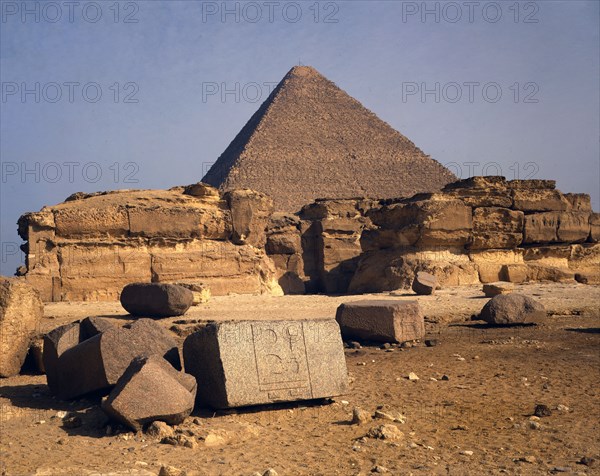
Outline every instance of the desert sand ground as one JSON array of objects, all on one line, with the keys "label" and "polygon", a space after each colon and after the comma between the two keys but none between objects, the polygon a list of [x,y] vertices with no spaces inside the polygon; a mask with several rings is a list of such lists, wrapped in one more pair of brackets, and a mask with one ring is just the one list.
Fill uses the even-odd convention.
[{"label": "desert sand ground", "polygon": [[[250,475],[273,467],[279,475],[364,475],[374,472],[402,475],[418,474],[471,475],[500,474],[600,474],[600,310],[600,287],[577,284],[530,284],[515,289],[544,303],[549,314],[545,322],[536,326],[493,328],[469,320],[486,302],[479,287],[448,288],[430,296],[380,294],[357,296],[231,296],[215,297],[208,303],[191,309],[184,317],[161,320],[181,338],[205,320],[333,317],[340,302],[369,298],[418,299],[426,316],[428,339],[438,340],[433,348],[420,344],[409,348],[368,346],[345,350],[351,385],[348,394],[327,401],[301,402],[223,412],[198,409],[176,430],[196,439],[196,448],[162,444],[146,435],[110,425],[97,405],[99,400],[58,401],[50,395],[43,375],[23,375],[0,381],[0,466],[3,475],[157,475],[164,464],[198,475]],[[91,315],[111,317],[122,324],[128,317],[118,303],[56,303],[46,305],[42,331]],[[359,426],[350,424],[353,407],[404,414],[405,423],[375,419]],[[370,428],[383,424],[395,424],[405,436],[398,440],[382,440],[365,437]],[[77,412],[83,424],[75,428],[65,428],[57,412]],[[552,415],[530,420],[537,403],[550,407]],[[413,371],[420,379],[412,382],[406,377]]]}]

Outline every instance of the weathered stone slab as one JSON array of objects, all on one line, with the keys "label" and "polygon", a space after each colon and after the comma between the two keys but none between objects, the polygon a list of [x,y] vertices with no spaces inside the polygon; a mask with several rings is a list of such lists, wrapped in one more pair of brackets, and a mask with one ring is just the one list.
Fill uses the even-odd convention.
[{"label": "weathered stone slab", "polygon": [[423,202],[417,205],[420,209],[420,218],[421,234],[420,238],[417,242],[416,246],[423,248],[440,247],[462,247],[471,241],[472,223],[472,211],[471,207],[467,206],[459,200],[446,200],[440,201]]},{"label": "weathered stone slab", "polygon": [[523,283],[529,280],[530,271],[528,265],[524,264],[510,264],[506,265],[503,265],[501,274],[506,281],[513,283]]},{"label": "weathered stone slab", "polygon": [[430,295],[434,293],[438,285],[436,277],[428,273],[420,271],[416,273],[412,285],[412,289],[416,294],[421,295]]},{"label": "weathered stone slab", "polygon": [[483,285],[483,291],[486,297],[492,297],[503,294],[510,294],[514,289],[514,284],[510,282],[494,282],[492,283],[487,283]]},{"label": "weathered stone slab", "polygon": [[220,201],[220,194],[218,189],[202,182],[198,182],[184,187],[183,194],[193,196],[204,200],[216,202]]},{"label": "weathered stone slab", "polygon": [[386,342],[402,342],[420,339],[425,335],[424,320],[417,300],[408,301],[388,300],[366,300],[342,304],[337,308],[336,319],[340,325],[342,335],[346,340],[350,338]]},{"label": "weathered stone slab", "polygon": [[124,287],[120,297],[120,301],[124,309],[132,315],[136,316],[162,318],[183,315],[193,303],[194,297],[192,291],[182,286],[172,284],[150,283],[131,283]]},{"label": "weathered stone slab", "polygon": [[321,398],[344,394],[347,390],[347,371],[339,327],[334,320],[313,319],[294,321],[252,321],[212,323],[185,339],[183,351],[186,371],[196,377],[198,384],[198,400],[203,404],[216,408],[235,407],[279,402]]},{"label": "weathered stone slab", "polygon": [[60,264],[60,286],[55,286],[54,293],[54,301],[75,300],[79,301],[88,300],[118,300],[119,293],[126,284],[133,282],[151,282],[151,257],[145,244],[136,240],[117,242],[111,241],[62,243],[57,247]]},{"label": "weathered stone slab", "polygon": [[172,425],[182,423],[193,409],[196,395],[196,379],[191,375],[175,370],[166,360],[156,356],[140,357],[133,359],[107,398],[102,403],[102,409],[111,417],[139,432],[145,425],[154,421],[163,421]]},{"label": "weathered stone slab", "polygon": [[470,241],[472,226],[472,209],[460,200],[441,196],[439,194],[431,199],[425,200],[417,200],[406,203],[396,203],[370,210],[368,216],[374,224],[386,230],[401,230],[402,234],[399,238],[398,246],[415,245],[420,248],[429,248],[437,246],[452,247],[462,247]]},{"label": "weathered stone slab", "polygon": [[485,189],[504,188],[508,185],[504,176],[473,176],[468,178],[456,181],[448,184],[444,187],[444,191],[448,191],[458,189]]},{"label": "weathered stone slab", "polygon": [[538,322],[546,317],[545,307],[540,303],[527,296],[515,293],[496,296],[486,303],[481,312],[479,318],[490,324],[499,325],[521,324]]},{"label": "weathered stone slab", "polygon": [[523,244],[544,243],[549,243],[558,242],[558,238],[557,234],[559,222],[560,213],[556,212],[547,212],[543,213],[534,213],[525,217],[525,228]]},{"label": "weathered stone slab", "polygon": [[567,211],[570,206],[569,201],[558,190],[516,189],[513,192],[513,209],[527,212]]},{"label": "weathered stone slab", "polygon": [[333,217],[351,218],[359,216],[360,214],[358,209],[360,200],[356,199],[318,199],[312,203],[304,206],[299,214],[303,220],[318,220]]},{"label": "weathered stone slab", "polygon": [[532,264],[528,264],[528,281],[539,281],[562,282],[573,282],[574,278],[574,272],[568,269],[555,267]]},{"label": "weathered stone slab", "polygon": [[[167,360],[177,369],[181,369],[179,353],[176,342],[168,331],[150,319],[140,319],[129,326],[121,328],[117,327],[109,329],[86,340],[64,351],[57,359],[53,371],[57,377],[58,387],[49,385],[53,393],[64,399],[72,399],[91,392],[100,391],[106,392],[116,383],[130,363],[133,358],[141,356],[157,355]],[[45,360],[45,364],[54,363]]]},{"label": "weathered stone slab", "polygon": [[557,242],[576,243],[586,241],[590,234],[590,224],[589,219],[591,215],[587,212],[547,212],[543,213],[534,213],[525,217],[525,229],[524,244],[539,243],[550,243]]},{"label": "weathered stone slab", "polygon": [[92,337],[116,326],[110,322],[105,318],[92,316],[84,318],[80,325],[80,340],[82,341]]},{"label": "weathered stone slab", "polygon": [[278,233],[272,234],[267,238],[266,247],[267,254],[289,254],[300,253],[302,252],[300,232],[299,231],[296,233]]},{"label": "weathered stone slab", "polygon": [[475,208],[484,207],[498,207],[509,208],[513,205],[513,201],[509,191],[504,189],[457,189],[448,192],[448,195],[452,197],[461,199],[465,205]]},{"label": "weathered stone slab", "polygon": [[592,212],[591,199],[590,195],[585,193],[565,193],[564,196],[570,204],[570,210],[574,211],[587,212]]},{"label": "weathered stone slab", "polygon": [[57,208],[54,212],[55,217],[56,233],[58,236],[71,238],[85,236],[106,236],[119,237],[128,236],[129,232],[129,221],[127,210],[122,206],[107,206],[103,207],[93,207],[85,208],[69,207]]},{"label": "weathered stone slab", "polygon": [[574,277],[574,273],[567,269],[562,269],[557,267],[532,264],[512,264],[503,266],[503,276],[507,281],[515,283],[520,283],[532,281],[569,282],[573,281]]},{"label": "weathered stone slab", "polygon": [[559,223],[557,233],[557,237],[560,242],[571,243],[581,243],[586,241],[590,234],[590,225],[589,220],[590,216],[590,212],[565,212],[560,214],[559,219]]},{"label": "weathered stone slab", "polygon": [[230,242],[221,242],[210,240],[194,240],[177,249],[154,246],[151,250],[152,262],[152,274],[155,282],[164,282],[169,283],[181,281],[190,282],[202,282],[209,286],[213,295],[223,295],[229,293],[254,293],[267,291],[268,280],[274,279],[274,266],[263,251],[250,245],[241,245],[237,246]]},{"label": "weathered stone slab", "polygon": [[556,185],[556,180],[536,179],[515,179],[507,182],[507,186],[512,189],[527,190],[554,190]]},{"label": "weathered stone slab", "polygon": [[31,342],[38,330],[38,326],[43,316],[43,304],[37,291],[22,278],[0,278],[0,377],[10,377],[18,374],[23,364]]},{"label": "weathered stone slab", "polygon": [[128,210],[130,224],[131,236],[157,237],[186,238],[226,239],[231,230],[228,221],[228,214],[220,206],[210,206],[200,207],[183,206],[179,207],[159,207],[147,208],[135,207]]}]

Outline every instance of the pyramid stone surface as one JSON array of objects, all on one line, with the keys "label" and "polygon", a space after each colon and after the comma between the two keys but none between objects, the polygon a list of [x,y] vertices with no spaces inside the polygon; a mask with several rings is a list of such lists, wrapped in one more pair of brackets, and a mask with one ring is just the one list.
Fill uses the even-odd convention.
[{"label": "pyramid stone surface", "polygon": [[299,66],[292,68],[239,133],[203,178],[204,182],[224,190],[236,188],[249,188],[268,194],[273,198],[275,209],[281,211],[296,211],[306,204],[323,197],[347,198],[357,197],[384,198],[407,196],[420,192],[436,190],[457,179],[452,173],[420,150],[413,143],[311,67]]}]

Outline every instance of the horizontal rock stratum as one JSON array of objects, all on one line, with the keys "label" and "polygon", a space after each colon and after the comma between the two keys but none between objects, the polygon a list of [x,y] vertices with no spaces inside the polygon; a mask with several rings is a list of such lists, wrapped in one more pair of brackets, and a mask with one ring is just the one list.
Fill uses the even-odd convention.
[{"label": "horizontal rock stratum", "polygon": [[61,204],[23,215],[19,221],[20,235],[29,242],[23,247],[27,254],[26,281],[39,290],[44,301],[81,300],[117,300],[122,289],[129,283],[177,283],[207,287],[214,296],[231,293],[304,293],[323,292],[329,294],[377,292],[410,288],[417,272],[432,273],[441,287],[502,281],[519,282],[547,280],[574,282],[574,274],[599,275],[600,263],[600,214],[592,211],[589,194],[559,192],[551,180],[507,180],[502,177],[474,177],[449,184],[440,192],[388,199],[358,198],[319,199],[302,207],[298,213],[274,212],[269,196],[248,189],[223,193],[203,183],[166,190],[129,190],[91,194],[77,194]]},{"label": "horizontal rock stratum", "polygon": [[204,183],[186,187],[176,187],[169,190],[123,190],[91,194],[74,194],[61,204],[23,215],[19,220],[19,234],[28,243],[23,247],[26,252],[27,280],[39,290],[44,301],[85,300],[117,300],[122,289],[128,284],[135,282],[169,283],[182,281],[207,285],[213,294],[268,292],[280,293],[272,263],[264,251],[265,236],[264,229],[272,210],[271,198],[248,189],[222,194]]}]

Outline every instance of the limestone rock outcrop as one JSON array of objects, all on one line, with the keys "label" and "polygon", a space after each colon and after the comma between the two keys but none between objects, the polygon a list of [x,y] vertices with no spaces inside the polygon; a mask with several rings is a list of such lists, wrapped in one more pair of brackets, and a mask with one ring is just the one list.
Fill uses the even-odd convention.
[{"label": "limestone rock outcrop", "polygon": [[224,196],[205,183],[165,190],[124,190],[91,194],[74,194],[63,203],[21,216],[18,223],[20,236],[27,242],[23,247],[26,254],[26,280],[40,292],[44,301],[84,300],[117,300],[124,286],[133,282],[171,283],[179,281],[204,283],[210,287],[212,294],[274,292],[280,292],[276,283],[274,265],[264,251],[265,229],[272,210],[271,200],[263,194],[246,190],[233,191]]},{"label": "limestone rock outcrop", "polygon": [[213,295],[236,293],[298,294],[323,292],[329,294],[360,293],[409,289],[417,272],[433,273],[441,287],[507,281],[516,283],[541,280],[574,282],[574,273],[597,274],[600,263],[600,214],[592,212],[590,198],[587,194],[562,194],[551,180],[507,180],[503,177],[474,177],[447,184],[441,192],[417,194],[411,197],[376,200],[367,198],[322,198],[302,207],[297,213],[274,212],[271,198],[251,190],[233,190],[223,194],[203,183],[168,190],[122,191],[74,195],[64,203],[21,216],[18,232],[28,241],[23,247],[27,254],[26,280],[39,290],[45,301],[76,300],[117,300],[122,287],[132,282],[175,283],[208,287]]},{"label": "limestone rock outcrop", "polygon": [[506,180],[502,177],[473,177],[449,184],[439,193],[421,194],[405,199],[381,200],[364,215],[370,219],[370,226],[365,226],[360,239],[363,252],[359,255],[356,270],[347,289],[350,293],[376,292],[397,289],[408,289],[416,272],[425,271],[434,274],[442,285],[486,283],[500,281],[522,282],[531,281],[573,281],[575,272],[597,272],[600,262],[597,241],[598,214],[592,213],[589,194],[563,194],[555,188],[555,182],[550,180]]}]

